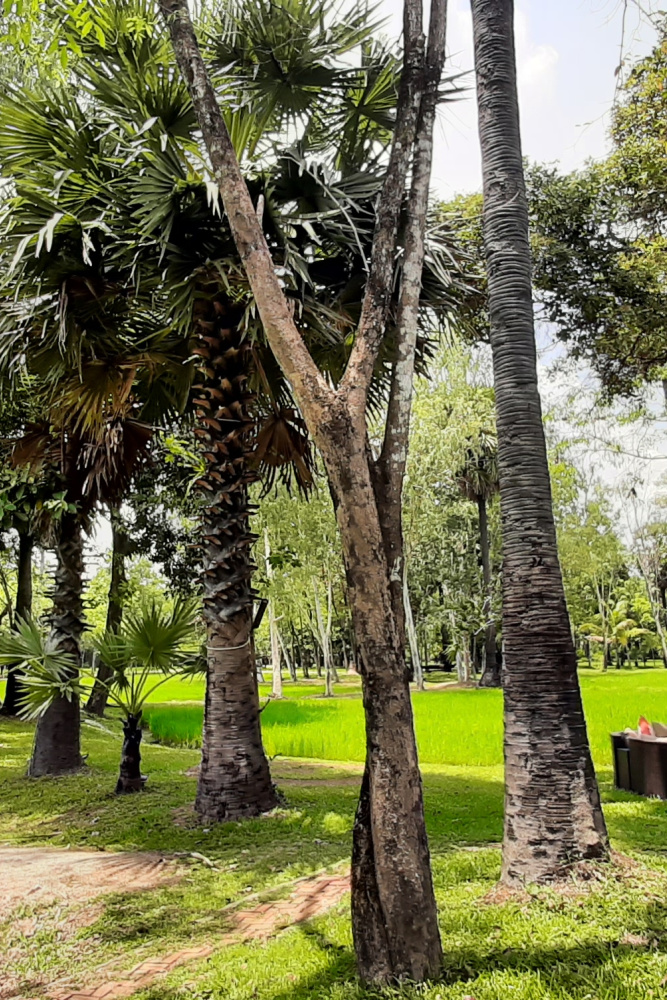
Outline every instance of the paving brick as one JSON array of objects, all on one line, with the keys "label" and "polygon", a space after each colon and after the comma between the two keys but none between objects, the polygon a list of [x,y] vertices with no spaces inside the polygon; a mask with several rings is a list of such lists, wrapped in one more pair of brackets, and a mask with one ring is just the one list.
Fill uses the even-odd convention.
[{"label": "paving brick", "polygon": [[209,957],[215,949],[251,939],[264,939],[287,926],[298,923],[323,913],[337,903],[350,887],[349,876],[324,875],[299,881],[295,886],[289,898],[268,903],[261,903],[252,909],[238,910],[233,914],[234,929],[216,940],[214,944],[185,949],[163,956],[142,961],[124,979],[94,985],[87,989],[76,991],[60,988],[48,993],[49,1000],[124,1000],[180,965]]}]

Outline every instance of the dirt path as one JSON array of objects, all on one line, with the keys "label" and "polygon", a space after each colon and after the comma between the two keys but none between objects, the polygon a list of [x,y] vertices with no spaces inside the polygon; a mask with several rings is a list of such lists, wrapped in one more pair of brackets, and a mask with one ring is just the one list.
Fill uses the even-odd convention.
[{"label": "dirt path", "polygon": [[323,873],[315,876],[298,880],[293,884],[292,893],[285,899],[262,903],[250,909],[234,908],[230,913],[230,925],[227,933],[212,940],[209,944],[147,959],[120,978],[93,981],[84,985],[59,983],[51,985],[46,994],[51,1000],[122,1000],[147,987],[181,965],[191,962],[204,960],[221,947],[250,940],[265,940],[285,928],[313,918],[324,913],[338,903],[349,888],[349,875]]},{"label": "dirt path", "polygon": [[176,864],[155,853],[112,853],[46,848],[0,847],[1,892],[0,897],[0,919],[6,918],[15,907],[22,903],[34,904],[88,902],[103,894],[132,889],[148,889],[172,879],[176,876]]}]

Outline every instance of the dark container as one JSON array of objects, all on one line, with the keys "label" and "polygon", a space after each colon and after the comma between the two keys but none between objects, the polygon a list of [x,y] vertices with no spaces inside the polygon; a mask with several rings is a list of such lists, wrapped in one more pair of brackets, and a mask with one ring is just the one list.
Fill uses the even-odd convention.
[{"label": "dark container", "polygon": [[646,796],[667,799],[667,742],[663,742],[654,738],[629,735],[627,738],[630,755],[631,790]]},{"label": "dark container", "polygon": [[613,751],[614,769],[614,784],[617,789],[629,791],[633,791],[632,780],[630,766],[630,753],[627,734],[621,732],[611,733],[611,738]]}]

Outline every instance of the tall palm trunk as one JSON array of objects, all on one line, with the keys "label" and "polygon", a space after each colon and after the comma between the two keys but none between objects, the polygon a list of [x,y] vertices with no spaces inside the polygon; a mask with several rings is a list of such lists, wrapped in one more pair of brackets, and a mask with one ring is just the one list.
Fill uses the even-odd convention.
[{"label": "tall palm trunk", "polygon": [[[112,535],[111,575],[109,588],[106,627],[107,632],[118,633],[122,622],[123,613],[124,587],[127,581],[125,569],[125,561],[128,545],[128,537],[124,528],[118,504],[110,507],[110,516]],[[95,681],[86,705],[86,711],[99,716],[103,716],[108,701],[108,689],[107,684],[113,674],[112,669],[102,661],[99,665]]]},{"label": "tall palm trunk", "polygon": [[480,545],[481,551],[484,591],[485,651],[484,669],[479,682],[479,687],[501,687],[501,674],[496,655],[496,629],[493,617],[492,598],[492,573],[488,524],[488,517],[487,500],[483,493],[477,496],[479,519]]},{"label": "tall palm trunk", "polygon": [[226,821],[258,815],[276,806],[278,801],[262,743],[252,627],[252,575],[255,568],[250,554],[254,537],[248,523],[253,508],[248,499],[248,485],[257,478],[250,466],[254,423],[248,409],[253,397],[247,387],[249,352],[224,301],[202,302],[197,322],[199,338],[196,352],[203,358],[197,405],[199,426],[196,430],[208,468],[198,484],[209,498],[203,517],[203,596],[207,635],[207,678],[201,764],[196,801],[196,810],[204,822]]},{"label": "tall palm trunk", "polygon": [[589,748],[558,556],[545,442],[537,382],[527,207],[522,163],[513,32],[513,0],[472,0],[478,109],[484,184],[484,234],[488,276],[490,321],[496,397],[503,548],[503,611],[506,785],[503,878],[508,882],[556,878],[568,862],[605,856],[609,845]]},{"label": "tall palm trunk", "polygon": [[[32,607],[32,560],[34,541],[31,533],[19,531],[19,546],[17,572],[17,590],[15,608],[15,619],[24,619],[30,616]],[[22,692],[22,688],[15,671],[9,669],[7,679],[5,696],[0,714],[7,716],[17,716]]]},{"label": "tall palm trunk", "polygon": [[[80,663],[80,650],[79,643],[82,631],[84,561],[83,557],[84,537],[82,517],[79,513],[66,513],[59,522],[56,549],[57,564],[53,594],[52,633],[61,649],[75,657]],[[78,699],[61,697],[55,700],[43,716],[38,720],[29,772],[32,777],[65,774],[79,769],[82,764],[80,749],[80,707]]]}]

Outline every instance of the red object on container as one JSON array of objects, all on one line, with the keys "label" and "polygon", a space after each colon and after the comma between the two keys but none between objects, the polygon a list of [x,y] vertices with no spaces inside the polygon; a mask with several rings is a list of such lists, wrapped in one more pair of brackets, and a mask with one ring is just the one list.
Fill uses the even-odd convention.
[{"label": "red object on container", "polygon": [[650,723],[649,723],[643,716],[639,718],[638,726],[638,730],[640,734],[649,736],[654,734]]}]

